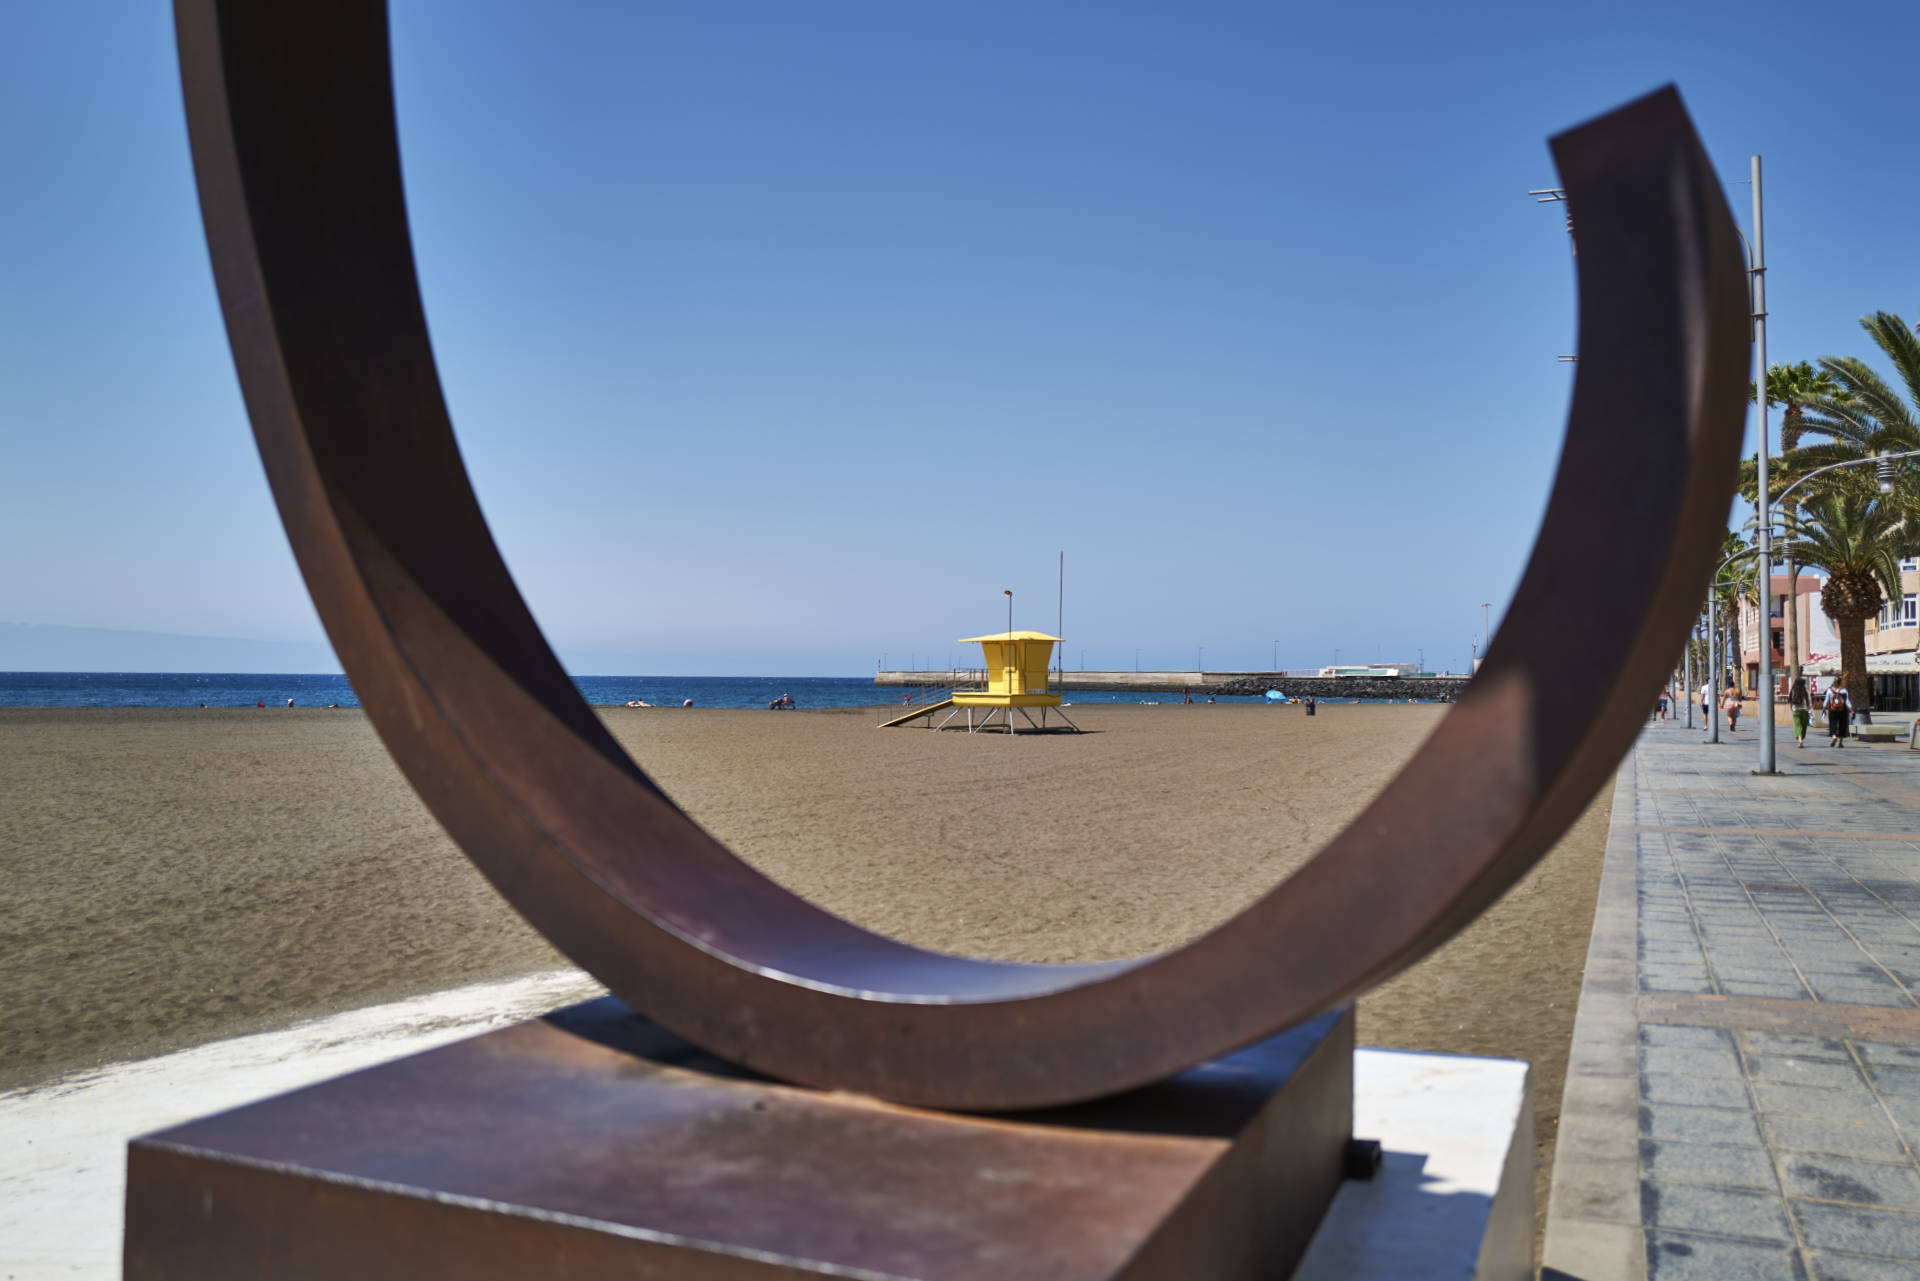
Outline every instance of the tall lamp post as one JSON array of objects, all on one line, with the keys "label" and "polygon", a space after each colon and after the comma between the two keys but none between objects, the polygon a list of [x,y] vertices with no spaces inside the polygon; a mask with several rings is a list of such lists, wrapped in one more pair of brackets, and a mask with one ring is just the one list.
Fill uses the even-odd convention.
[{"label": "tall lamp post", "polygon": [[1698,618],[1690,628],[1683,652],[1683,668],[1684,674],[1682,692],[1682,697],[1686,704],[1686,728],[1693,728],[1693,715],[1695,679],[1694,642],[1698,634]]},{"label": "tall lamp post", "polygon": [[[1719,743],[1720,711],[1721,696],[1719,689],[1721,669],[1717,638],[1717,596],[1710,588],[1708,598],[1707,621],[1707,676],[1708,706],[1706,716],[1709,732],[1709,742]],[[1717,567],[1715,573],[1716,579],[1719,572]]]},{"label": "tall lamp post", "polygon": [[1770,774],[1775,772],[1774,695],[1771,612],[1773,564],[1768,491],[1769,433],[1766,382],[1767,371],[1765,277],[1761,156],[1751,156],[1752,217],[1753,239],[1749,256],[1752,319],[1757,367],[1756,382],[1759,417],[1756,518],[1759,559],[1758,587],[1760,644],[1759,649],[1759,773]]}]

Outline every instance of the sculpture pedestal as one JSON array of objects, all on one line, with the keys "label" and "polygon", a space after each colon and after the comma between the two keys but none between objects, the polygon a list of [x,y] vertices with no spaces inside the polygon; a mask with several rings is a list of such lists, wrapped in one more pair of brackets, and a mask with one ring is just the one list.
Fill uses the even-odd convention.
[{"label": "sculpture pedestal", "polygon": [[1040,1113],[977,1116],[925,1111],[767,1081],[706,1055],[608,998],[138,1139],[129,1148],[125,1258],[126,1278],[520,1278],[672,1277],[740,1281],[844,1275],[927,1281],[1183,1281],[1288,1276],[1338,1187],[1352,1119],[1353,1019],[1349,1008],[1144,1089],[1092,1104]]}]

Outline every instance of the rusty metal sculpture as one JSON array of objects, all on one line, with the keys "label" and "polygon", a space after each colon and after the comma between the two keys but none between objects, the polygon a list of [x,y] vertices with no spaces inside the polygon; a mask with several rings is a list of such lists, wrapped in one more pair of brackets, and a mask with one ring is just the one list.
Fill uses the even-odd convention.
[{"label": "rusty metal sculpture", "polygon": [[1725,201],[1676,93],[1665,89],[1554,140],[1554,153],[1578,220],[1581,356],[1563,456],[1533,557],[1476,683],[1415,758],[1350,827],[1276,890],[1200,939],[1165,954],[1106,964],[1037,967],[944,956],[872,934],[811,905],[747,866],[684,814],[613,741],[552,654],[496,551],[465,473],[444,404],[415,278],[397,147],[384,6],[371,0],[284,5],[177,0],[176,14],[193,155],[216,277],[245,400],[283,520],[327,632],[382,738],[420,795],[488,879],[544,935],[635,1007],[716,1054],[785,1079],[955,1109],[1025,1108],[1091,1098],[1154,1080],[1334,1007],[1420,958],[1467,924],[1536,862],[1609,776],[1638,730],[1691,620],[1723,528],[1742,428],[1748,343],[1742,261]]}]

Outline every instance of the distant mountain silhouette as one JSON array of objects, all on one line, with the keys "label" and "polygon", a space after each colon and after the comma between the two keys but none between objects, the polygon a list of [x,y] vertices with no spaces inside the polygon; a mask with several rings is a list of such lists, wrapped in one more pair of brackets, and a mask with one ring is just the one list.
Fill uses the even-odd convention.
[{"label": "distant mountain silhouette", "polygon": [[328,644],[266,641],[113,629],[10,623],[0,623],[0,671],[87,672],[195,672],[296,674],[341,672],[341,667]]}]

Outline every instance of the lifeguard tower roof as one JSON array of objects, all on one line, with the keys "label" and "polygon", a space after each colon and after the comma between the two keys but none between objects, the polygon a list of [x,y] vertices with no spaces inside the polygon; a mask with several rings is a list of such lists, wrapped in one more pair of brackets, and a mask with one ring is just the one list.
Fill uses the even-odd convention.
[{"label": "lifeguard tower roof", "polygon": [[1015,641],[1034,641],[1059,642],[1062,638],[1034,631],[1023,630],[1010,632],[1004,631],[977,637],[960,639],[955,643],[962,644]]}]

